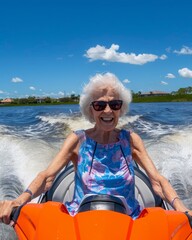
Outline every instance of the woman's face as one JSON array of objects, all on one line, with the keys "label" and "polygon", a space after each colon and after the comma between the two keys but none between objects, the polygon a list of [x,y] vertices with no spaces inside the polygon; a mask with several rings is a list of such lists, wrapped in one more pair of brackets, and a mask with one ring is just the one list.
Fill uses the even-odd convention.
[{"label": "woman's face", "polygon": [[[96,111],[91,105],[91,109],[93,116],[93,117],[96,123],[96,127],[104,131],[110,131],[114,130],[118,123],[119,118],[120,114],[120,110],[114,110],[110,108],[109,104],[107,104],[105,109],[104,109],[100,111]],[[94,99],[94,101],[108,101],[106,102],[113,100],[120,100],[118,94],[115,93],[114,89],[110,88],[106,88],[104,89],[100,89],[96,90],[93,97]]]}]

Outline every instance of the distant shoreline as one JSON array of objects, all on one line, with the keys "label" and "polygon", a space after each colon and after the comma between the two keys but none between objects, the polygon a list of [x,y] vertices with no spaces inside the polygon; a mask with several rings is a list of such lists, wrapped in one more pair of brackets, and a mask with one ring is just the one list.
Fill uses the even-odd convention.
[{"label": "distant shoreline", "polygon": [[[176,95],[158,96],[153,96],[137,97],[133,97],[132,103],[144,103],[161,102],[192,102],[192,94],[186,94],[184,95]],[[44,103],[22,104],[4,104],[0,104],[0,107],[8,107],[25,106],[41,106],[58,105],[64,105],[75,104],[79,104],[79,103],[75,101],[76,102],[67,102],[57,103],[59,102],[51,103]]]},{"label": "distant shoreline", "polygon": [[17,107],[22,106],[42,106],[57,105],[68,105],[79,104],[76,102],[68,102],[64,103],[39,103],[27,104],[29,103],[23,104],[0,104],[0,107],[15,107],[19,106]]},{"label": "distant shoreline", "polygon": [[134,97],[133,95],[133,101],[134,103],[138,103],[155,102],[191,102],[192,100],[192,94],[178,94],[174,95],[158,96],[150,96],[138,97],[140,96]]}]

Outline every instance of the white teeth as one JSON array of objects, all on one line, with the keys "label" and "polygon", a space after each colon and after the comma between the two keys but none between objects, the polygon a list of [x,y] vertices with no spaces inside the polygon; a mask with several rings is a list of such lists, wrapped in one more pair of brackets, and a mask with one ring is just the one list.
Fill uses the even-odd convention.
[{"label": "white teeth", "polygon": [[110,121],[114,119],[110,117],[102,117],[102,120],[106,121]]}]

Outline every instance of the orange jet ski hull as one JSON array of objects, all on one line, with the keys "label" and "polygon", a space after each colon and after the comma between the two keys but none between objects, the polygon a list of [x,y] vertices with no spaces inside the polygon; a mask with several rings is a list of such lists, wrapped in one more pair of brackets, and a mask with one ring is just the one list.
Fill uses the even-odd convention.
[{"label": "orange jet ski hull", "polygon": [[45,202],[47,203],[35,204],[30,203],[22,207],[20,214],[14,227],[19,239],[20,240],[89,240],[123,240],[127,239],[132,240],[164,240],[168,239],[177,240],[192,240],[192,231],[187,216],[183,213],[171,210],[167,210],[157,207],[144,209],[141,213],[138,219],[134,220],[127,215],[109,210],[94,210],[78,213],[73,217],[68,214],[65,207],[62,203],[54,202]]}]

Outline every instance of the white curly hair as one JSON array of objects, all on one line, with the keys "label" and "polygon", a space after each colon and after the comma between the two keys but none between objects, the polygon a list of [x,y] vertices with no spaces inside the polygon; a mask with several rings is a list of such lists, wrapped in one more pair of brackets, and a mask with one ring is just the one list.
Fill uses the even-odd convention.
[{"label": "white curly hair", "polygon": [[91,77],[89,83],[84,86],[82,93],[80,97],[80,101],[79,103],[81,112],[85,118],[91,122],[92,124],[94,121],[94,119],[90,110],[90,106],[91,102],[95,100],[94,97],[95,94],[100,88],[105,89],[105,85],[107,90],[110,86],[110,88],[114,89],[115,94],[116,94],[120,97],[118,98],[124,102],[120,111],[120,116],[124,115],[128,112],[128,108],[130,103],[132,99],[132,96],[130,90],[126,88],[114,74],[107,72],[108,73],[100,74],[96,74],[95,76]]}]

